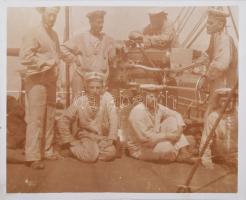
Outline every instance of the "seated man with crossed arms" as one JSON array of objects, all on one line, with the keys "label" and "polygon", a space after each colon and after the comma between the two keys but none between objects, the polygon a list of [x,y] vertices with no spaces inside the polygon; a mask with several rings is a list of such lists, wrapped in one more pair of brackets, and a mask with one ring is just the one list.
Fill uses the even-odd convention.
[{"label": "seated man with crossed arms", "polygon": [[148,84],[144,84],[139,87],[143,90],[143,101],[135,106],[131,111],[129,115],[129,125],[131,129],[128,133],[127,149],[130,156],[137,159],[151,161],[158,161],[171,162],[175,161],[192,163],[195,162],[187,148],[189,146],[189,142],[183,134],[183,129],[185,124],[181,115],[177,112],[166,107],[162,105],[157,102],[157,97],[162,87],[158,85]]}]

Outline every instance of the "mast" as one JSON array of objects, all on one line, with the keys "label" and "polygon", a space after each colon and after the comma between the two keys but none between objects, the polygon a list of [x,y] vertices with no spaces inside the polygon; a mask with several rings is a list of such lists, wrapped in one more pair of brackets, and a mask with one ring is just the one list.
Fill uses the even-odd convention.
[{"label": "mast", "polygon": [[[66,73],[66,106],[67,108],[70,104],[70,75],[69,64],[67,64],[65,65]],[[67,5],[65,8],[65,20],[64,37],[64,41],[65,43],[68,39],[69,41],[69,8]]]}]

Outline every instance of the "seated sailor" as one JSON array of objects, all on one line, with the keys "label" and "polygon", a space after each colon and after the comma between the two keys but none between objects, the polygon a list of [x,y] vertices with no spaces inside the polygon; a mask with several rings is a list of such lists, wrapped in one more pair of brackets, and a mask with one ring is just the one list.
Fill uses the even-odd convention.
[{"label": "seated sailor", "polygon": [[[58,121],[58,129],[62,145],[63,144],[67,144],[70,150],[74,156],[78,159],[82,161],[89,162],[94,162],[98,160],[108,161],[112,160],[116,157],[116,153],[115,142],[117,138],[118,118],[115,105],[114,100],[111,94],[105,91],[103,87],[104,83],[104,75],[100,73],[96,72],[89,72],[85,75],[85,79],[86,89],[85,94],[81,96],[73,102],[71,106],[64,112],[62,116]],[[72,135],[70,128],[72,124],[77,118],[78,120],[79,131],[74,135]]]},{"label": "seated sailor", "polygon": [[[214,165],[213,161],[216,157],[228,163],[232,164],[236,162],[237,144],[237,113],[235,107],[235,97],[233,97],[229,103],[217,127],[216,126],[214,137],[213,137],[201,158],[202,163],[206,168],[213,169]],[[204,145],[219,115],[232,89],[230,88],[220,88],[215,90],[215,95],[213,101],[212,112],[209,114],[205,123],[200,145],[200,152]]]},{"label": "seated sailor", "polygon": [[131,129],[128,133],[127,149],[130,156],[137,159],[151,161],[162,161],[171,162],[176,161],[192,163],[194,159],[192,160],[191,154],[188,150],[189,143],[187,139],[183,134],[183,129],[185,124],[181,115],[177,112],[166,107],[162,105],[157,102],[157,97],[162,87],[158,85],[148,84],[144,84],[139,87],[143,90],[143,101],[136,105],[131,111],[128,118],[129,122],[130,129]]}]

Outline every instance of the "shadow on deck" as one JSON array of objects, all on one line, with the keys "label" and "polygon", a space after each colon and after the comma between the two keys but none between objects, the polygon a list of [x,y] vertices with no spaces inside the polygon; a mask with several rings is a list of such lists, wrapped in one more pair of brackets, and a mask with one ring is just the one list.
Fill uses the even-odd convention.
[{"label": "shadow on deck", "polygon": [[[7,164],[7,192],[12,193],[20,192],[23,193],[30,193],[63,192],[134,192],[163,193],[167,192],[172,193],[177,192],[178,186],[184,184],[187,177],[192,167],[191,165],[178,163],[166,164],[159,164],[135,160],[125,156],[112,162],[99,162],[91,164],[81,162],[72,158],[66,158],[56,161],[45,161],[46,167],[44,170],[37,171],[20,164]],[[191,183],[192,192],[204,192],[215,193],[226,192],[230,193],[237,192],[237,174],[230,172],[221,165],[216,165],[214,170],[209,170],[200,166]]]}]

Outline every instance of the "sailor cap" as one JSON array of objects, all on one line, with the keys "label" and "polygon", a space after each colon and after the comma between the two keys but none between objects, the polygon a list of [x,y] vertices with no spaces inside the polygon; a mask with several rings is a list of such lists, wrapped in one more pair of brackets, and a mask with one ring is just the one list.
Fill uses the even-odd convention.
[{"label": "sailor cap", "polygon": [[229,13],[224,10],[223,7],[219,6],[217,7],[209,7],[208,10],[208,15],[214,16],[217,17],[229,17]]},{"label": "sailor cap", "polygon": [[165,16],[169,14],[162,9],[158,8],[159,9],[155,8],[155,9],[151,9],[149,12],[149,15],[150,17]]},{"label": "sailor cap", "polygon": [[99,72],[87,72],[84,76],[85,81],[89,81],[93,80],[104,81],[104,74]]},{"label": "sailor cap", "polygon": [[231,93],[232,89],[230,88],[220,88],[215,90],[215,94],[219,96],[227,96]]},{"label": "sailor cap", "polygon": [[44,10],[48,8],[49,9],[56,14],[58,14],[59,10],[60,12],[60,7],[56,6],[57,7],[37,7],[36,10],[41,14],[43,14],[43,12],[46,11]]},{"label": "sailor cap", "polygon": [[86,16],[91,20],[93,20],[97,18],[103,18],[106,13],[104,10],[97,10],[95,11],[89,12]]}]

